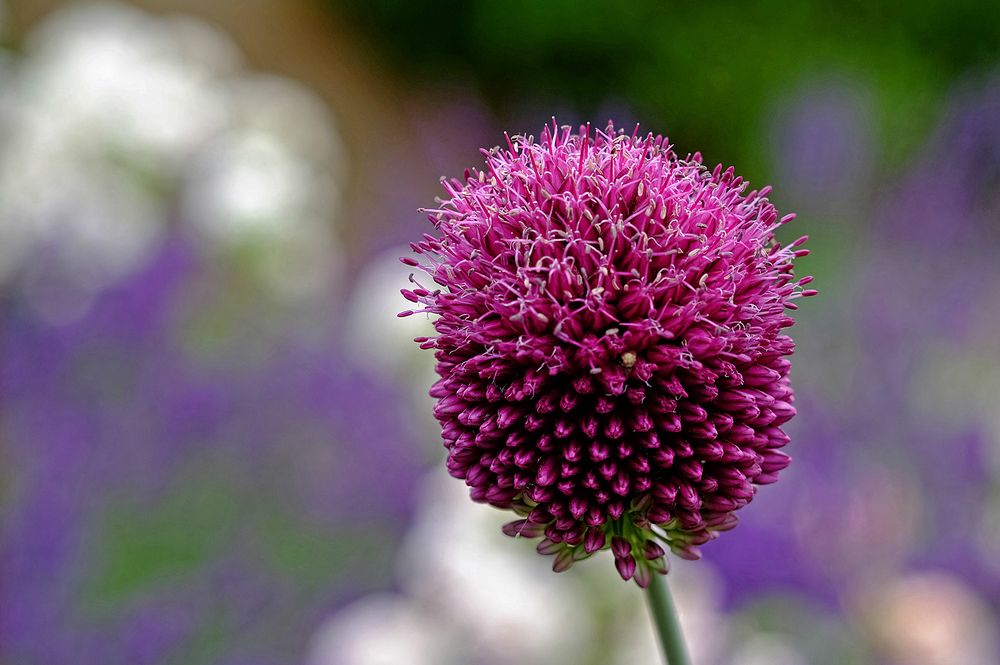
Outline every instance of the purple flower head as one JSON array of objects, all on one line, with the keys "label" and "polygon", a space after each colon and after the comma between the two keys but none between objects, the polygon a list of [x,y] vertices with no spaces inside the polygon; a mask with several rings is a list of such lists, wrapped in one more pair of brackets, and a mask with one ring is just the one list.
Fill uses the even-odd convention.
[{"label": "purple flower head", "polygon": [[747,184],[730,169],[707,170],[698,154],[679,159],[663,136],[626,135],[611,126],[595,133],[552,125],[539,137],[507,137],[507,147],[484,151],[486,168],[443,183],[449,198],[428,213],[438,233],[411,246],[424,261],[402,260],[427,272],[439,288],[416,285],[402,294],[435,316],[435,338],[417,338],[422,348],[435,348],[439,380],[432,388],[452,476],[466,480],[474,500],[517,512],[522,518],[504,527],[509,536],[542,537],[538,552],[554,555],[558,571],[600,549],[612,548],[621,577],[646,585],[652,572],[667,571],[655,545],[661,542],[680,557],[698,558],[698,546],[737,523],[734,512],[751,501],[758,485],[774,482],[790,458],[779,450],[789,439],[780,427],[795,414],[788,375],[794,342],[780,331],[794,322],[787,314],[810,278],[795,279],[791,267],[804,237],[783,248],[775,239],[774,230],[794,216],[779,217],[763,190],[746,192]]}]

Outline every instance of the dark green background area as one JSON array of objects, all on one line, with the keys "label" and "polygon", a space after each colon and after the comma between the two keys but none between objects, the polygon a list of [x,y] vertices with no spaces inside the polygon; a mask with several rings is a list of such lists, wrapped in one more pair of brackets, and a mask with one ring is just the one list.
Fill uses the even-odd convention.
[{"label": "dark green background area", "polygon": [[[704,2],[643,0],[623,3],[596,2],[592,0],[430,1],[388,0],[372,3],[361,0],[327,0],[332,7],[345,13],[393,63],[414,78],[462,78],[473,81],[504,118],[520,117],[516,110],[526,103],[535,108],[561,109],[573,103],[580,116],[566,121],[590,119],[609,104],[624,105],[651,130],[670,134],[681,151],[700,149],[708,161],[732,162],[753,181],[773,174],[759,143],[766,123],[783,97],[808,80],[846,77],[872,89],[886,167],[898,165],[925,133],[939,112],[939,101],[957,76],[980,76],[1000,55],[1000,3],[959,0],[952,2],[794,2],[775,0]],[[537,131],[536,127],[511,127],[517,131]]]}]

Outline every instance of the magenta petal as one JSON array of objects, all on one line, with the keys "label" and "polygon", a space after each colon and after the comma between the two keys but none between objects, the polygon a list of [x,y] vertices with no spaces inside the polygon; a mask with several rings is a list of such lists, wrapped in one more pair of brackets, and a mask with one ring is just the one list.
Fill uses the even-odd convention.
[{"label": "magenta petal", "polygon": [[617,570],[623,579],[627,581],[632,578],[636,570],[636,563],[634,558],[630,555],[623,558],[615,559],[615,565]]}]

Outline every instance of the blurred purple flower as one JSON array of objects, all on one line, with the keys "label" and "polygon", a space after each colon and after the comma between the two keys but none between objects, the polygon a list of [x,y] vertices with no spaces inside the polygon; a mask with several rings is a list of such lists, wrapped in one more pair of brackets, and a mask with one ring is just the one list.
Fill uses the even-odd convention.
[{"label": "blurred purple flower", "polygon": [[977,255],[989,254],[1000,240],[1000,194],[997,190],[1000,171],[1000,71],[983,85],[965,84],[956,88],[943,120],[913,161],[913,165],[890,196],[886,198],[877,218],[876,232],[885,242],[895,239],[910,248],[945,258],[943,250],[971,250]]},{"label": "blurred purple flower", "polygon": [[871,183],[873,157],[872,114],[867,96],[858,84],[845,81],[811,82],[792,98],[783,102],[777,111],[772,131],[772,140],[776,148],[775,166],[782,191],[796,206],[819,212],[829,212],[842,216],[855,215],[863,206],[862,190]]},{"label": "blurred purple flower", "polygon": [[[846,361],[878,369],[834,399],[821,381],[845,360],[841,352],[811,357],[810,381],[798,377],[798,395],[809,405],[789,428],[797,444],[796,463],[779,486],[742,520],[740,542],[722,540],[706,553],[725,578],[729,605],[739,607],[768,594],[793,594],[832,608],[842,607],[868,582],[905,569],[943,569],[966,578],[1000,611],[1000,577],[995,566],[987,565],[975,539],[983,507],[997,482],[990,471],[986,413],[963,400],[930,406],[919,401],[931,354],[943,347],[962,354],[970,340],[1000,325],[996,308],[983,307],[982,292],[998,284],[995,255],[1000,248],[1000,155],[1000,82],[999,78],[978,91],[964,89],[913,164],[877,205],[872,226],[856,249],[866,270],[860,274],[857,299],[833,317],[814,311],[835,340],[857,340]],[[789,565],[778,567],[772,563],[778,551]],[[791,531],[772,527],[790,522],[796,526]]]},{"label": "blurred purple flower", "polygon": [[330,608],[367,589],[388,584],[392,548],[407,524],[416,480],[423,468],[417,436],[403,412],[385,406],[402,403],[401,395],[343,356],[337,330],[302,330],[291,320],[268,358],[239,367],[203,361],[188,349],[190,296],[210,276],[198,253],[183,238],[173,237],[145,268],[103,293],[82,318],[61,326],[42,321],[16,295],[0,302],[3,324],[0,336],[0,440],[4,445],[7,484],[0,542],[0,662],[109,663],[222,662],[231,655],[238,662],[287,662],[288,650],[304,648],[308,636]]},{"label": "blurred purple flower", "polygon": [[919,355],[915,345],[931,334],[959,342],[976,326],[982,324],[980,312],[994,313],[982,307],[982,290],[997,285],[996,254],[1000,247],[1000,101],[1000,73],[982,87],[963,86],[957,90],[944,119],[901,180],[877,211],[873,244],[879,260],[870,262],[869,290],[865,299],[867,330],[882,351],[894,350],[900,363]]}]

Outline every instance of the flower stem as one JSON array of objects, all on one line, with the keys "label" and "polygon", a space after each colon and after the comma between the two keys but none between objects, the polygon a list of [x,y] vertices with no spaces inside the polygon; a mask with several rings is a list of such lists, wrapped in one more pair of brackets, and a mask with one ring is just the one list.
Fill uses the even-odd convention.
[{"label": "flower stem", "polygon": [[672,599],[665,575],[653,573],[648,590],[648,597],[650,608],[664,654],[666,658],[667,665],[691,665],[678,619],[676,608]]}]

